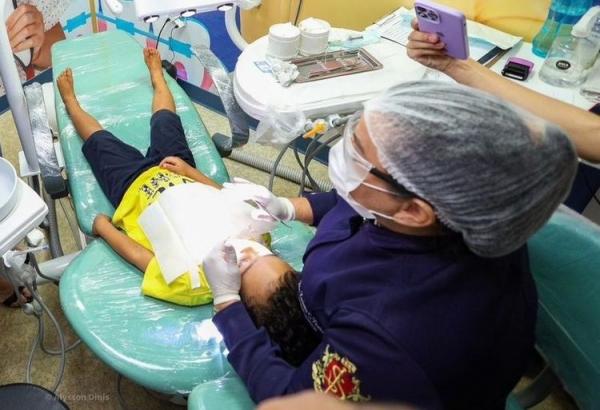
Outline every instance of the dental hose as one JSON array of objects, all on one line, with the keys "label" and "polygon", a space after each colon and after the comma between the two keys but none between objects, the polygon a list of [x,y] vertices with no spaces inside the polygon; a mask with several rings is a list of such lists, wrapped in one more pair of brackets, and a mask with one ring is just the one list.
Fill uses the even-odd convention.
[{"label": "dental hose", "polygon": [[[305,186],[305,175],[309,180],[314,187],[315,183],[311,175],[309,170],[309,166],[312,161],[323,149],[336,140],[342,136],[338,129],[334,129],[331,136],[324,141],[324,142],[317,146],[316,145],[320,138],[315,138],[307,148],[305,155],[304,165],[300,163],[303,170],[302,183],[301,183],[299,195],[301,196],[303,194]],[[294,152],[298,161],[301,160],[300,159],[295,148]],[[322,137],[328,136],[330,134],[326,132]],[[332,184],[328,184],[330,191],[332,188]]]},{"label": "dental hose", "polygon": [[[35,279],[30,283],[25,280],[25,285],[32,295],[35,301],[39,304],[55,326],[59,340],[60,348],[58,352],[60,356],[60,362],[59,367],[53,388],[50,390],[55,393],[62,381],[64,375],[65,363],[65,356],[66,352],[63,332],[57,320],[37,292],[37,288]],[[27,383],[32,383],[32,377],[31,377],[33,357],[36,349],[38,345],[43,344],[42,338],[44,333],[43,322],[43,318],[40,313],[35,315],[38,320],[38,333],[29,356],[27,365],[26,378]]]},{"label": "dental hose", "polygon": [[43,198],[46,203],[48,207],[48,225],[49,223],[48,232],[49,235],[48,242],[52,258],[57,258],[63,256],[64,254],[60,241],[57,215],[56,204],[54,200],[42,189]]},{"label": "dental hose", "polygon": [[[62,382],[64,375],[66,357],[66,353],[74,349],[81,344],[80,338],[74,342],[69,346],[65,346],[65,339],[64,334],[56,318],[42,299],[37,290],[37,282],[35,275],[29,280],[25,279],[23,282],[37,304],[41,307],[42,311],[34,305],[33,309],[25,310],[26,313],[32,313],[38,321],[38,328],[36,336],[28,358],[26,372],[26,382],[32,383],[32,368],[34,355],[38,345],[43,352],[49,355],[60,356],[60,362],[52,391],[55,392]],[[44,312],[47,314],[50,320],[55,327],[59,342],[59,350],[53,350],[44,345],[45,333],[45,327],[43,317]],[[36,274],[49,280],[53,279],[45,276],[44,276],[40,269],[34,254],[30,252],[28,255],[29,262],[34,269]]]},{"label": "dental hose", "polygon": [[[45,335],[43,319],[39,318],[38,317],[40,326],[39,327],[40,339],[39,343],[40,347],[46,354],[53,355],[60,355],[62,351],[58,350],[52,350],[48,348],[44,345],[44,333]],[[39,276],[57,285],[60,283],[54,279],[43,274],[39,266],[36,258],[33,253],[28,253],[29,262]],[[81,343],[81,339],[78,339],[69,346],[65,348],[65,352],[69,352],[75,348]]]},{"label": "dental hose", "polygon": [[[300,185],[302,179],[302,171],[289,168],[285,166],[279,166],[283,154],[276,164],[271,160],[247,153],[242,150],[234,149],[228,158],[235,161],[252,167],[268,173],[274,177],[277,176]],[[315,180],[322,190],[326,191],[332,189],[332,185],[329,181],[318,179]],[[270,183],[271,190],[274,183]]]}]

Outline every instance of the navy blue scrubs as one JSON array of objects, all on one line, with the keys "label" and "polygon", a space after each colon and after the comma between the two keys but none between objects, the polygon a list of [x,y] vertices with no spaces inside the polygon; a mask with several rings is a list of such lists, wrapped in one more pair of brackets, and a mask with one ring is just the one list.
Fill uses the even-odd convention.
[{"label": "navy blue scrubs", "polygon": [[299,297],[308,321],[322,336],[322,342],[299,367],[292,367],[280,357],[280,350],[270,339],[264,328],[256,328],[243,305],[237,302],[215,315],[214,320],[230,352],[228,359],[247,386],[251,396],[256,401],[308,389],[327,392],[349,400],[389,401],[412,404],[421,409],[503,409],[508,394],[522,375],[533,348],[537,303],[537,293],[529,270],[526,247],[502,258],[481,258],[468,250],[458,234],[439,237],[420,237],[398,234],[365,221],[341,198],[333,192],[308,196],[318,229],[306,252]]}]

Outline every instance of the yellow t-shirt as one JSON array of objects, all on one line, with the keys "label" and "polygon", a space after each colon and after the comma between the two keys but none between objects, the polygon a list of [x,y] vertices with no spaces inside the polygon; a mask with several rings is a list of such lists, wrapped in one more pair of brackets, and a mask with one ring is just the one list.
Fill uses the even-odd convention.
[{"label": "yellow t-shirt", "polygon": [[[145,209],[154,203],[166,189],[180,184],[196,182],[191,179],[156,166],[149,169],[137,177],[127,190],[113,217],[113,224],[124,231],[129,237],[139,244],[152,251],[152,246],[138,223],[138,219]],[[171,283],[167,284],[162,275],[157,259],[153,257],[145,271],[142,286],[142,294],[184,306],[196,306],[212,302],[212,293],[202,270],[200,270],[200,279],[201,287],[193,289],[189,275],[182,275]]]},{"label": "yellow t-shirt", "polygon": [[137,177],[127,190],[122,199],[113,216],[113,223],[116,227],[120,228],[132,239],[149,250],[152,250],[151,244],[146,237],[138,222],[140,216],[146,208],[154,203],[166,189],[184,183],[194,183],[192,179],[177,174],[156,166],[147,170]]}]

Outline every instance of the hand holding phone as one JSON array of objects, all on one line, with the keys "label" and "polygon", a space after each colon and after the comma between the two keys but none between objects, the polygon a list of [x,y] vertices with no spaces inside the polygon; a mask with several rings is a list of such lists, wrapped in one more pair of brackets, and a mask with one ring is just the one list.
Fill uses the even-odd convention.
[{"label": "hand holding phone", "polygon": [[419,0],[415,2],[415,11],[417,18],[420,32],[437,34],[441,41],[445,43],[447,54],[452,57],[463,60],[469,59],[469,49],[466,23],[466,19],[463,13],[457,10],[426,0]]}]

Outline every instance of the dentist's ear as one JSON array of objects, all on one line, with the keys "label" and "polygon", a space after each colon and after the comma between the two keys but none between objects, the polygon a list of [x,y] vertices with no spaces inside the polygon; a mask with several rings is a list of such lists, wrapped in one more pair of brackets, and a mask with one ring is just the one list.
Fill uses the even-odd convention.
[{"label": "dentist's ear", "polygon": [[437,216],[432,206],[427,202],[418,198],[413,198],[403,201],[402,201],[395,213],[392,216],[393,220],[402,225],[417,228],[423,228],[433,226],[437,223]]}]

